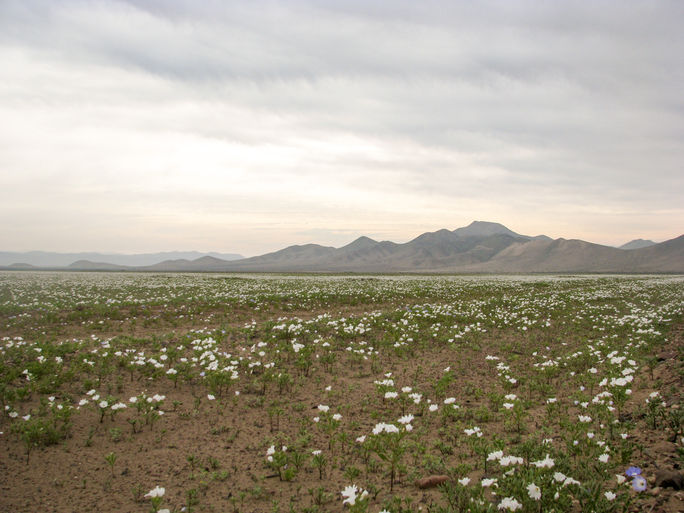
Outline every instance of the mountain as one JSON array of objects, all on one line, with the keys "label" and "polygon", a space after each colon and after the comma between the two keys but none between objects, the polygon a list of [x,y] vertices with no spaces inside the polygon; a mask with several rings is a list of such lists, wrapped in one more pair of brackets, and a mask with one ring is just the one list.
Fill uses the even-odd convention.
[{"label": "mountain", "polygon": [[68,269],[73,270],[96,271],[118,271],[127,270],[128,267],[109,263],[101,262],[94,262],[89,260],[81,259],[67,266]]},{"label": "mountain", "polygon": [[[660,272],[684,273],[684,235],[661,243],[628,250],[601,245],[579,240],[555,239],[542,235],[535,236],[521,235],[498,223],[476,221],[465,227],[424,233],[406,243],[379,241],[363,236],[340,248],[311,244],[289,246],[281,250],[254,257],[230,261],[211,254],[190,254],[200,256],[196,258],[178,257],[143,265],[130,266],[101,260],[80,259],[67,265],[70,270],[221,272],[385,272],[494,273],[565,272],[647,273]],[[187,254],[167,253],[174,256]]]},{"label": "mountain", "polygon": [[66,267],[78,261],[102,262],[122,266],[148,266],[169,260],[178,259],[194,260],[204,256],[211,256],[223,260],[230,261],[244,258],[240,255],[235,254],[188,252],[168,252],[137,254],[120,254],[84,253],[61,253],[36,251],[28,252],[0,252],[0,266],[8,266],[17,262],[39,267]]},{"label": "mountain", "polygon": [[279,251],[226,264],[216,270],[258,272],[263,271],[304,272],[486,272],[684,272],[684,236],[645,248],[628,251],[578,240],[554,239],[543,235],[535,236],[521,235],[500,224],[478,221],[452,231],[445,229],[425,233],[402,245],[387,241],[379,242],[363,236],[346,246],[337,249],[313,244],[289,247]]},{"label": "mountain", "polygon": [[651,240],[639,239],[635,239],[619,247],[618,249],[626,250],[639,249],[657,244]]}]

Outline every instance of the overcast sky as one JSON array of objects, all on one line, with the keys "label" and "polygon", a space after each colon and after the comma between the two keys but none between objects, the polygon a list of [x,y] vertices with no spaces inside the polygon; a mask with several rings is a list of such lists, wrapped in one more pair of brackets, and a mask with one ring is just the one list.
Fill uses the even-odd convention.
[{"label": "overcast sky", "polygon": [[310,241],[339,247],[362,235],[403,243],[425,231],[463,226],[474,220],[499,221],[518,233],[582,239],[615,246],[639,237],[663,241],[684,232],[684,2],[584,1],[580,2],[352,1],[118,1],[0,0],[0,250],[145,252],[179,250],[238,252],[248,256]]}]

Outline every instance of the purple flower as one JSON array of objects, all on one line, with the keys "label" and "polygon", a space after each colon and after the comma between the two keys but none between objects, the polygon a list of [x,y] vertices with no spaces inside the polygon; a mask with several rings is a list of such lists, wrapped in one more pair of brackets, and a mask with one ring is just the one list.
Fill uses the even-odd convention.
[{"label": "purple flower", "polygon": [[639,467],[631,466],[625,472],[625,474],[629,477],[634,477],[640,475],[642,471]]},{"label": "purple flower", "polygon": [[634,490],[640,492],[646,490],[647,486],[647,482],[645,478],[642,476],[638,475],[636,476],[635,476],[632,482],[632,486]]}]

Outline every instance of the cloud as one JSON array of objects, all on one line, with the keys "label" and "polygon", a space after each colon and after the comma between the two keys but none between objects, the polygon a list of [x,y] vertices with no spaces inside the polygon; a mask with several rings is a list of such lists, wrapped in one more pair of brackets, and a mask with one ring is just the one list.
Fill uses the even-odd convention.
[{"label": "cloud", "polygon": [[[254,253],[310,238],[313,230],[332,230],[328,240],[340,242],[340,230],[405,240],[427,229],[454,228],[475,218],[520,223],[513,229],[527,233],[551,232],[563,226],[562,236],[590,237],[599,242],[620,242],[621,238],[675,236],[684,219],[682,159],[684,155],[683,50],[684,7],[679,2],[569,2],[561,5],[538,2],[322,2],[61,1],[9,0],[0,4],[0,116],[1,215],[13,217],[37,209],[46,214],[29,229],[0,233],[12,249],[41,246],[40,234],[78,215],[106,227],[112,219],[135,219],[142,228],[126,244],[164,244],[142,234],[179,225],[178,239],[202,232],[206,249]],[[126,250],[101,247],[89,234],[77,249]],[[217,247],[211,241],[221,233],[238,234]],[[260,241],[248,235],[250,229],[261,234]]]}]

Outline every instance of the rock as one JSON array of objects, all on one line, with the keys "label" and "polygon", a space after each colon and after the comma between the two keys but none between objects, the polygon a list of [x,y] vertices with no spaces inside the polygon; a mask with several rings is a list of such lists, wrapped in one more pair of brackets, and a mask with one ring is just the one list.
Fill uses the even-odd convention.
[{"label": "rock", "polygon": [[416,480],[415,484],[418,488],[423,489],[435,487],[448,481],[449,477],[445,475],[433,475],[417,480]]},{"label": "rock", "polygon": [[663,351],[657,355],[657,360],[660,361],[664,361],[674,359],[678,357],[677,352],[673,351]]},{"label": "rock", "polygon": [[680,490],[684,489],[684,476],[676,471],[670,470],[663,469],[656,471],[655,485],[664,488],[668,487],[676,490]]}]

